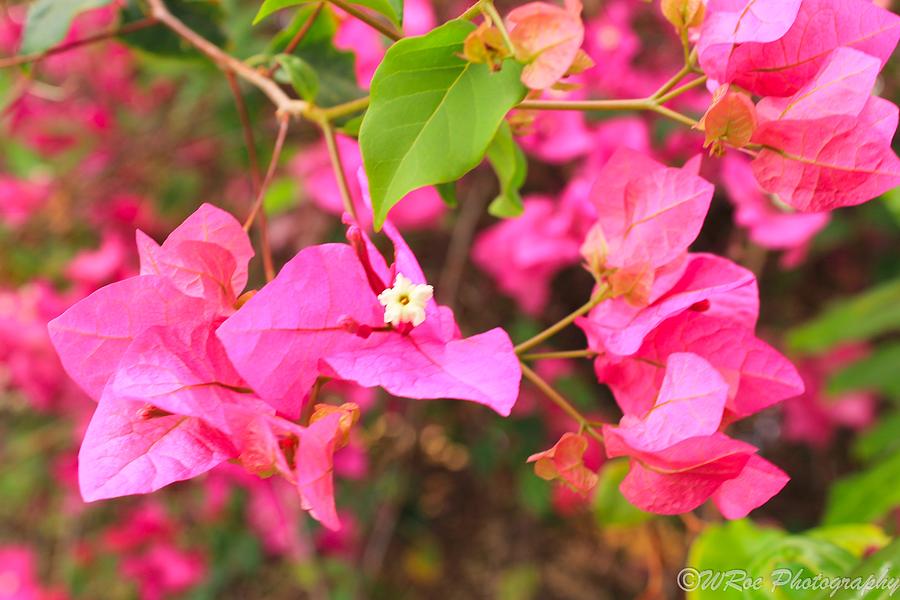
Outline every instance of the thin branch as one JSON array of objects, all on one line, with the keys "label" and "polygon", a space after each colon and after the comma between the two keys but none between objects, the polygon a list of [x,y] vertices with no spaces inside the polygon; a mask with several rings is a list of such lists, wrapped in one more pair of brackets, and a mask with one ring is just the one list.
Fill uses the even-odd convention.
[{"label": "thin branch", "polygon": [[652,99],[656,99],[662,96],[672,89],[692,71],[686,63],[680,70],[667,81],[655,92],[649,97]]},{"label": "thin branch", "polygon": [[683,114],[663,106],[653,105],[651,110],[661,115],[686,125],[691,128],[696,128],[699,122]]},{"label": "thin branch", "polygon": [[520,366],[522,371],[523,376],[527,379],[569,416],[579,424],[580,428],[600,443],[603,443],[603,437],[595,428],[587,418],[580,412],[567,400],[534,371],[525,364],[520,362]]},{"label": "thin branch", "polygon": [[620,100],[590,100],[582,101],[560,100],[526,100],[520,103],[516,108],[528,110],[567,110],[590,111],[606,111],[651,110],[654,103],[647,99],[624,99]]},{"label": "thin branch", "polygon": [[247,106],[242,94],[237,80],[233,72],[229,70],[224,70],[225,75],[234,98],[236,107],[242,127],[246,149],[247,149],[248,161],[252,184],[252,189],[258,193],[261,183],[262,177],[260,171],[252,126]]},{"label": "thin branch", "polygon": [[514,348],[516,354],[521,355],[532,348],[540,344],[568,326],[572,323],[579,317],[587,313],[596,306],[608,298],[609,292],[609,288],[605,286],[597,291],[589,301],[559,321],[526,341],[521,343]]},{"label": "thin branch", "polygon": [[343,0],[327,0],[339,8],[373,28],[392,40],[395,41],[402,39],[402,34],[398,32],[394,29],[385,25],[375,18]]},{"label": "thin branch", "polygon": [[365,110],[369,106],[370,100],[369,95],[364,97],[327,108],[319,109],[319,114],[324,118],[330,121],[333,121],[339,118]]},{"label": "thin branch", "polygon": [[704,75],[687,83],[668,93],[658,98],[657,103],[661,105],[664,104],[694,88],[699,87],[705,84],[708,78]]},{"label": "thin branch", "polygon": [[102,32],[71,42],[56,46],[42,52],[21,55],[0,59],[0,69],[6,68],[38,61],[50,56],[67,52],[71,50],[122,35],[142,30],[157,24],[157,20],[151,16],[110,30]]},{"label": "thin branch", "polygon": [[224,70],[230,70],[262,91],[276,106],[280,113],[295,115],[300,115],[305,113],[309,107],[307,103],[301,100],[292,99],[275,81],[230,55],[195,32],[169,11],[163,0],[148,0],[153,17],[215,62]]},{"label": "thin branch", "polygon": [[336,142],[334,131],[327,119],[322,119],[320,123],[326,142],[329,156],[345,209],[353,218],[355,222],[358,219],[351,195],[347,178]]},{"label": "thin branch", "polygon": [[262,208],[266,192],[274,176],[288,131],[290,121],[287,114],[281,114],[279,118],[279,129],[269,166],[264,179],[257,192],[257,198],[244,225],[245,232],[249,230],[257,216],[259,217],[260,243],[262,250],[263,264],[267,282],[274,279],[275,274],[268,233],[267,216]]},{"label": "thin branch", "polygon": [[534,361],[541,360],[554,359],[593,358],[597,356],[598,352],[588,349],[584,349],[582,350],[575,350],[525,354],[520,356],[521,360]]}]

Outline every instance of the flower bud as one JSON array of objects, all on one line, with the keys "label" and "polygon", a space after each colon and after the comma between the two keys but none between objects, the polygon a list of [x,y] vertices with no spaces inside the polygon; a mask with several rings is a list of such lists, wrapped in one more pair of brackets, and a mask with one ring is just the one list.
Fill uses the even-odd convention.
[{"label": "flower bud", "polygon": [[703,21],[705,14],[705,5],[703,0],[661,0],[661,6],[662,12],[665,18],[674,26],[676,30],[680,31],[699,26]]},{"label": "flower bud", "polygon": [[746,146],[751,140],[758,124],[756,109],[749,95],[741,91],[735,91],[730,85],[724,85],[716,90],[712,103],[698,125],[706,134],[705,147],[710,147],[710,154],[720,156],[724,153],[726,144],[738,148]]}]

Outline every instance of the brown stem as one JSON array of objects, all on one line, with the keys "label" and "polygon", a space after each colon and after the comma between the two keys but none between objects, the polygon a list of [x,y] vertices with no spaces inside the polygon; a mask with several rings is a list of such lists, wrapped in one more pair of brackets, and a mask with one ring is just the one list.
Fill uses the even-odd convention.
[{"label": "brown stem", "polygon": [[152,16],[220,66],[223,70],[230,70],[262,91],[276,106],[280,113],[296,115],[305,113],[308,108],[308,104],[301,100],[292,99],[275,81],[230,55],[192,30],[169,11],[163,0],[148,0]]},{"label": "brown stem", "polygon": [[267,281],[271,281],[275,275],[268,234],[267,216],[262,208],[266,192],[274,176],[287,134],[290,122],[287,114],[281,114],[279,118],[279,129],[269,166],[264,179],[257,192],[257,197],[253,207],[244,225],[245,232],[249,230],[257,216],[259,217],[260,241],[262,249],[262,255],[265,273]]},{"label": "brown stem", "polygon": [[261,178],[253,131],[247,106],[242,94],[237,80],[233,72],[229,70],[224,70],[225,74],[234,98],[236,107],[242,127],[246,149],[247,149],[248,161],[252,184],[252,188],[257,194],[261,185]]},{"label": "brown stem", "polygon": [[358,220],[347,178],[336,142],[334,131],[327,119],[323,119],[319,122],[325,138],[329,156],[345,210],[353,217],[354,221]]},{"label": "brown stem", "polygon": [[603,437],[594,427],[588,419],[583,415],[568,401],[533,370],[525,364],[520,362],[520,366],[524,377],[527,379],[569,416],[579,424],[580,428],[600,443],[603,443]]},{"label": "brown stem", "polygon": [[605,286],[597,291],[589,301],[559,321],[526,341],[521,343],[514,348],[516,354],[521,355],[527,351],[545,341],[572,323],[579,317],[587,313],[596,306],[608,298],[609,288]]},{"label": "brown stem", "polygon": [[520,360],[534,361],[552,359],[590,358],[596,357],[598,353],[589,349],[584,349],[582,350],[575,350],[525,354],[520,356]]},{"label": "brown stem", "polygon": [[371,16],[343,0],[327,0],[339,8],[344,11],[375,29],[387,37],[394,41],[402,40],[402,34],[391,27],[387,26]]},{"label": "brown stem", "polygon": [[149,17],[106,31],[102,32],[71,42],[60,45],[41,52],[0,59],[0,69],[11,67],[41,60],[47,57],[69,51],[87,45],[144,29],[157,24],[157,20],[153,17]]}]

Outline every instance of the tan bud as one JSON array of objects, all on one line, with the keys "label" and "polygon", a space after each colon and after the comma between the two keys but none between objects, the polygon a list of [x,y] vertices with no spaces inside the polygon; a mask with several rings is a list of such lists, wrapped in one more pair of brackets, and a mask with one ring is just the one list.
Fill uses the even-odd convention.
[{"label": "tan bud", "polygon": [[705,15],[705,5],[703,0],[661,0],[661,7],[664,17],[679,31],[699,26],[702,22]]}]

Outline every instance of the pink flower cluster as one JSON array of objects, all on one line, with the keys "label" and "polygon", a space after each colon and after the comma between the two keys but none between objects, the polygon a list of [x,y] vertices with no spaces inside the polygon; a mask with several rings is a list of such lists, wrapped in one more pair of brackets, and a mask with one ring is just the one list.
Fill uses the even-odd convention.
[{"label": "pink flower cluster", "polygon": [[[517,398],[520,370],[508,335],[499,329],[463,339],[450,310],[435,303],[416,259],[392,224],[385,227],[396,248],[394,263],[389,267],[359,226],[348,227],[349,244],[327,244],[303,249],[262,291],[242,296],[252,249],[242,226],[230,215],[205,203],[160,245],[138,230],[141,274],[101,288],[49,323],[50,336],[68,374],[99,404],[86,433],[79,456],[79,483],[85,501],[153,491],[173,482],[195,477],[226,461],[237,458],[247,470],[260,475],[279,473],[296,486],[304,507],[327,526],[338,528],[331,477],[334,451],[344,445],[359,412],[355,404],[315,406],[307,428],[292,422],[315,397],[319,378],[336,378],[411,398],[460,398],[484,404],[507,416]],[[398,295],[395,307],[389,303],[390,291]],[[388,320],[392,307],[402,314]],[[418,293],[428,287],[427,299]]]},{"label": "pink flower cluster", "polygon": [[898,109],[892,102],[871,95],[877,78],[900,38],[900,17],[866,0],[710,0],[697,43],[699,62],[705,73],[718,84],[731,84],[762,98],[755,108],[758,122],[751,141],[761,147],[752,164],[754,175],[763,189],[802,212],[818,212],[863,203],[900,184],[900,162],[890,146],[898,121]]},{"label": "pink flower cluster", "polygon": [[[757,449],[722,433],[727,425],[804,391],[801,378],[788,360],[753,334],[758,313],[757,284],[752,273],[721,257],[687,252],[704,222],[714,187],[696,174],[697,160],[678,170],[662,165],[634,151],[619,150],[601,170],[590,196],[598,216],[581,249],[586,263],[598,282],[597,294],[604,300],[577,323],[587,335],[590,349],[596,353],[595,365],[598,379],[610,387],[624,415],[619,425],[602,427],[607,457],[630,456],[633,464],[620,489],[628,500],[646,511],[668,514],[690,511],[711,497],[727,518],[740,518],[775,495],[789,480],[783,472],[757,455]],[[578,464],[578,452],[584,453],[587,444],[578,445],[570,437],[551,454],[535,455],[537,461],[556,460],[555,471],[577,489],[587,492],[593,479]]]}]

